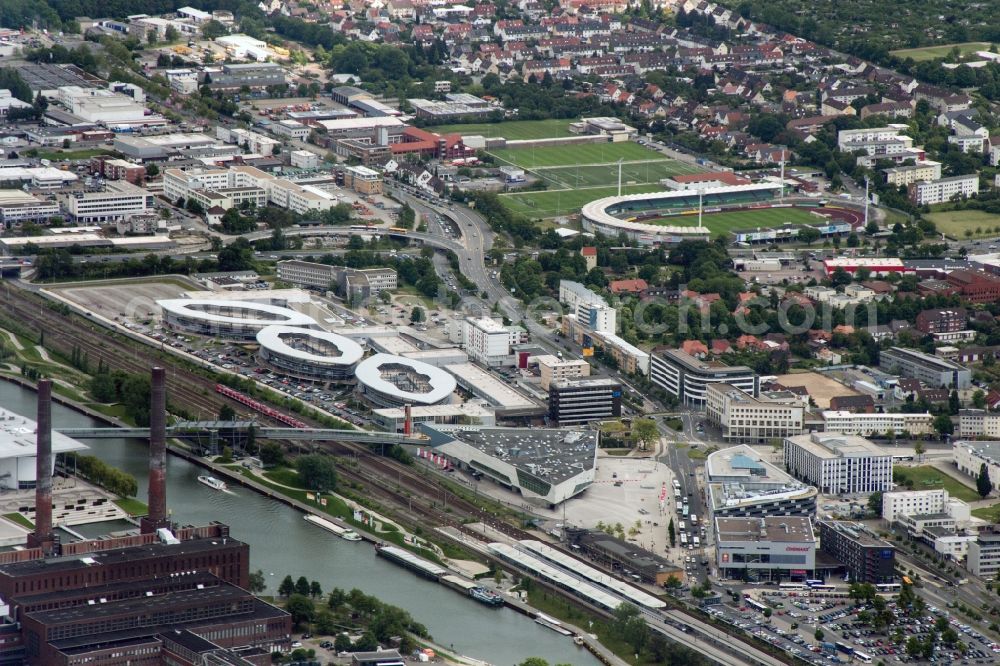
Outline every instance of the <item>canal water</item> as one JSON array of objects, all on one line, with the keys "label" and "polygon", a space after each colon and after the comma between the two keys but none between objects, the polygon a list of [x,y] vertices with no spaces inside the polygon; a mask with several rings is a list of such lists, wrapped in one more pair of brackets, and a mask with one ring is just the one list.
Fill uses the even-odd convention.
[{"label": "canal water", "polygon": [[[202,469],[184,459],[168,455],[168,506],[176,523],[200,525],[216,519],[230,526],[232,536],[251,545],[251,570],[263,570],[270,592],[274,591],[286,574],[319,581],[324,590],[356,588],[409,611],[416,620],[424,624],[439,645],[498,666],[514,666],[530,656],[540,656],[553,664],[566,662],[581,666],[596,666],[597,659],[562,636],[509,609],[490,609],[439,584],[427,581],[375,555],[373,548],[366,543],[347,542],[306,522],[298,511],[239,486],[229,493],[216,492],[196,481]],[[139,482],[139,498],[145,500],[147,484],[147,442],[129,439],[87,440],[92,452],[109,464],[133,474]],[[0,380],[0,405],[12,411],[33,418],[36,410],[34,392],[12,383]],[[89,427],[105,425],[61,405],[53,404],[54,427]],[[123,528],[120,524],[99,526],[79,526],[73,529],[88,538]]]}]

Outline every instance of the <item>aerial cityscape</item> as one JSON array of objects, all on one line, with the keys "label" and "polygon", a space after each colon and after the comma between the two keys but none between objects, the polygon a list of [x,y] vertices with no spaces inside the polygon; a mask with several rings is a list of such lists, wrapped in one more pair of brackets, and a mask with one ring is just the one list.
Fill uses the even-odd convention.
[{"label": "aerial cityscape", "polygon": [[0,0],[0,666],[406,666],[703,666],[1000,664],[1000,27],[990,3],[635,0],[346,0],[338,3],[294,0]]}]

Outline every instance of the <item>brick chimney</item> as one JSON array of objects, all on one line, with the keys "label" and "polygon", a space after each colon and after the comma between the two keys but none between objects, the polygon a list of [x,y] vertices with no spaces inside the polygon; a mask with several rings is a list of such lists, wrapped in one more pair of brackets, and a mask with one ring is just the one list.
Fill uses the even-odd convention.
[{"label": "brick chimney", "polygon": [[53,466],[51,404],[52,381],[48,379],[38,381],[37,396],[36,438],[37,442],[36,459],[35,520],[35,531],[29,535],[27,544],[29,548],[41,548],[46,556],[53,554],[57,545],[57,540],[53,532],[52,519],[52,474]]},{"label": "brick chimney", "polygon": [[158,529],[169,526],[166,503],[166,402],[165,369],[155,366],[152,370],[151,387],[149,454],[148,515],[141,519],[141,533],[154,533]]}]

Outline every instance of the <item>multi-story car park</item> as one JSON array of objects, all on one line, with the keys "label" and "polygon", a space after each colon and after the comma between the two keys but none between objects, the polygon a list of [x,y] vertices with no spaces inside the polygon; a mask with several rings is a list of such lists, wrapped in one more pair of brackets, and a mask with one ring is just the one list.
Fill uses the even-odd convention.
[{"label": "multi-story car park", "polygon": [[755,444],[759,444],[802,433],[804,420],[804,405],[796,395],[790,392],[762,392],[759,397],[755,397],[740,389],[727,384],[712,384],[706,388],[706,420],[721,427],[723,438],[728,441]]},{"label": "multi-story car park", "polygon": [[311,317],[288,308],[273,305],[234,300],[192,299],[169,299],[156,302],[162,308],[164,325],[170,329],[228,339],[253,341],[261,329],[276,324],[293,327],[314,328],[318,326]]},{"label": "multi-story car park", "polygon": [[969,369],[951,361],[911,349],[897,347],[882,351],[879,363],[881,369],[887,372],[917,379],[932,387],[955,389],[960,390],[970,387],[973,375]]},{"label": "multi-story car park", "polygon": [[418,405],[433,405],[448,401],[458,385],[453,375],[428,363],[390,354],[379,353],[369,357],[358,365],[355,373],[361,392],[370,402],[379,407],[400,407],[407,404]]},{"label": "multi-story car park", "polygon": [[801,482],[777,467],[763,460],[752,447],[741,445],[714,452],[706,459],[705,470],[709,509],[714,517],[814,516],[816,511],[817,489]]},{"label": "multi-story car park", "polygon": [[311,381],[332,382],[353,381],[355,367],[364,354],[362,347],[354,340],[329,332],[282,325],[266,326],[257,333],[256,340],[260,346],[259,357],[262,363],[290,376]]},{"label": "multi-story car park", "polygon": [[759,395],[759,376],[751,369],[745,366],[728,366],[722,363],[710,361],[703,361],[680,350],[668,350],[660,354],[653,354],[651,358],[650,377],[652,382],[677,398],[681,404],[699,408],[705,406],[708,387],[713,384],[726,384],[734,386],[754,397]]},{"label": "multi-story car park", "polygon": [[834,494],[868,493],[889,490],[893,487],[892,475],[893,461],[892,455],[866,439],[857,436],[823,433],[812,433],[786,438],[784,444],[784,458],[786,467],[791,474],[807,483],[815,485],[821,493]]},{"label": "multi-story car park", "polygon": [[895,581],[895,546],[875,536],[863,525],[856,523],[823,520],[818,522],[822,550],[833,557],[844,565],[851,582],[876,584],[891,583]]},{"label": "multi-story car park", "polygon": [[728,578],[755,580],[807,579],[812,578],[816,567],[816,543],[810,518],[799,516],[748,518],[715,518],[716,561],[720,574]]}]

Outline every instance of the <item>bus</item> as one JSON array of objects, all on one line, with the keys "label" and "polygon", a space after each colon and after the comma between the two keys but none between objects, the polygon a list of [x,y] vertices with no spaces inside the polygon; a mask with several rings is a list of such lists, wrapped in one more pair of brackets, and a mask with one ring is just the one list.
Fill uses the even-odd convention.
[{"label": "bus", "polygon": [[748,607],[759,612],[764,613],[767,607],[763,604],[749,597],[745,597],[744,602]]},{"label": "bus", "polygon": [[674,490],[674,494],[675,500],[679,500],[681,499],[681,495],[680,490],[675,488]]},{"label": "bus", "polygon": [[683,547],[687,545],[687,534],[683,532],[680,535],[680,543]]},{"label": "bus", "polygon": [[680,488],[680,484],[678,480],[677,479],[673,479],[672,484],[674,488],[674,489],[679,490]]},{"label": "bus", "polygon": [[897,583],[889,583],[887,584],[876,584],[876,588],[877,592],[882,593],[897,593],[901,591],[901,584]]},{"label": "bus", "polygon": [[824,580],[814,579],[808,579],[804,582],[807,586],[811,587],[815,585],[820,585],[824,584]]},{"label": "bus", "polygon": [[684,504],[682,509],[683,515],[686,519],[688,517],[689,513],[689,508],[687,504]]},{"label": "bus", "polygon": [[390,233],[401,234],[406,234],[410,231],[408,229],[401,227],[389,227],[388,230]]},{"label": "bus", "polygon": [[697,516],[694,514],[690,514],[690,521],[693,527],[697,524]]},{"label": "bus", "polygon": [[686,525],[685,521],[681,520],[683,521],[679,521],[679,530],[683,533],[686,529]]},{"label": "bus", "polygon": [[862,652],[855,651],[853,656],[857,659],[863,663],[868,664],[872,663],[872,657]]},{"label": "bus", "polygon": [[779,584],[779,589],[783,591],[791,591],[806,590],[807,588],[805,584],[799,583],[783,583],[785,582]]},{"label": "bus", "polygon": [[835,591],[836,589],[835,585],[821,584],[816,585],[811,585],[809,589],[816,591]]},{"label": "bus", "polygon": [[700,540],[698,536],[693,536],[693,544],[696,548],[700,547]]},{"label": "bus", "polygon": [[679,501],[677,501],[676,504],[676,510],[679,512],[683,511],[682,510],[682,503]]},{"label": "bus", "polygon": [[842,652],[848,655],[852,655],[854,653],[854,649],[850,646],[845,643],[841,642],[836,642],[835,645],[838,651]]}]

